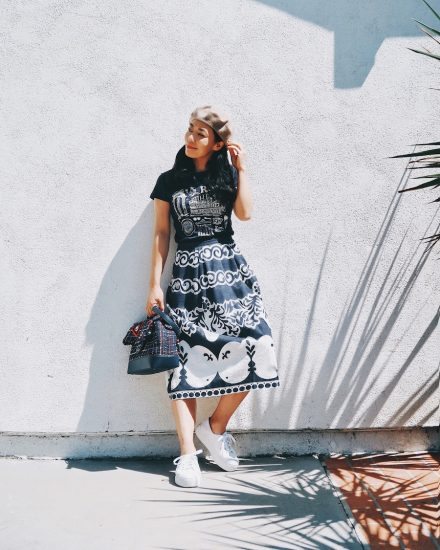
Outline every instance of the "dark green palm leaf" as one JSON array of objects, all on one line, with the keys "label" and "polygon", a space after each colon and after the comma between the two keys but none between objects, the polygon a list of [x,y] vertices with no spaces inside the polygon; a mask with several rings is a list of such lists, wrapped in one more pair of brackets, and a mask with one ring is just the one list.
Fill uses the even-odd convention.
[{"label": "dark green palm leaf", "polygon": [[440,149],[429,149],[431,150],[421,151],[416,153],[406,154],[397,155],[389,157],[387,158],[391,158],[412,157],[416,156],[435,155],[440,155]]},{"label": "dark green palm leaf", "polygon": [[[411,169],[430,169],[438,170],[440,167],[440,148],[434,148],[407,154],[395,155],[387,158],[395,158],[416,157],[416,159],[407,161],[412,164]],[[430,188],[435,189],[440,186],[440,173],[435,172],[428,175],[418,176],[410,179],[428,179],[428,181],[412,187],[397,191],[400,193],[410,191]],[[421,31],[430,36],[437,46],[440,42],[432,34],[440,36],[440,31],[417,20],[414,20],[421,25]],[[440,60],[440,54],[436,54],[429,51],[423,51],[412,48],[407,48],[413,52],[427,56],[433,59]],[[423,238],[434,245],[440,241],[440,234],[436,234]],[[440,15],[430,6],[426,0],[422,0],[435,16],[440,21]],[[417,146],[439,146],[440,142],[430,142],[426,143],[417,144]],[[439,197],[431,202],[440,202],[440,197]],[[419,166],[413,166],[418,162]]]},{"label": "dark green palm leaf", "polygon": [[[414,20],[418,23],[427,29],[428,29],[434,33],[435,34],[440,35],[440,31],[438,31],[438,30],[428,26],[421,22],[417,20]],[[423,32],[423,29],[422,30]]]},{"label": "dark green palm leaf", "polygon": [[419,53],[435,59],[440,60],[440,56],[430,53],[425,52],[411,48],[406,48],[417,53]]},{"label": "dark green palm leaf", "polygon": [[433,13],[440,21],[440,15],[436,13],[436,11],[425,1],[427,0],[422,0]]}]

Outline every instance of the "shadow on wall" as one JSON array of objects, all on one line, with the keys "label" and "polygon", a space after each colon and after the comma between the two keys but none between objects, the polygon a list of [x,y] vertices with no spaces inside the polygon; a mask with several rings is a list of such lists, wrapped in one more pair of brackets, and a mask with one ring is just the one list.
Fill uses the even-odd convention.
[{"label": "shadow on wall", "polygon": [[[126,375],[127,351],[122,345],[122,339],[131,323],[143,318],[148,285],[154,204],[150,203],[119,249],[103,277],[86,329],[86,344],[93,346],[88,385],[85,393],[83,410],[77,427],[78,431],[123,431],[167,429],[172,422],[169,401],[165,388],[165,376],[157,376],[144,380]],[[382,282],[383,291],[375,297],[353,352],[349,351],[355,329],[359,323],[358,314],[365,309],[365,301],[381,258],[381,250],[401,199],[398,195],[391,203],[353,295],[341,316],[340,322],[319,369],[304,394],[292,381],[284,396],[291,401],[313,402],[314,416],[346,428],[353,423],[353,411],[358,411],[368,396],[370,404],[357,418],[357,426],[370,427],[392,395],[397,382],[436,329],[440,312],[435,314],[399,371],[378,391],[370,374],[430,252],[426,251],[419,255],[419,247],[401,263],[398,249]],[[429,24],[430,11],[418,0],[406,0],[334,1],[303,0],[282,2],[265,0],[264,4],[333,30],[335,37],[335,87],[345,88],[361,85],[372,66],[377,49],[386,37],[421,36],[413,17]],[[424,380],[414,380],[414,389],[390,420],[389,426],[398,426],[406,423],[439,388],[436,368]],[[315,293],[295,371],[296,379],[303,377],[309,367],[307,353],[323,270],[326,262],[327,246],[316,284]],[[301,408],[295,423],[303,428],[316,427],[306,411],[311,408]],[[172,238],[162,281],[169,280],[175,243]],[[263,414],[255,400],[252,405],[255,424],[259,425]],[[280,397],[278,391],[270,393],[268,406],[278,406]],[[200,415],[204,417],[203,408],[212,408],[211,400],[201,400]],[[437,411],[433,408],[419,423],[427,422]],[[280,353],[289,352],[287,345],[278,343]],[[287,365],[294,365],[291,355],[281,361]],[[141,426],[135,426],[132,419],[144,419]],[[346,375],[342,384],[339,375],[344,368]],[[374,389],[375,398],[369,397]],[[283,335],[287,323],[284,319]]]},{"label": "shadow on wall", "polygon": [[[382,357],[387,342],[412,289],[432,250],[432,245],[419,244],[403,258],[401,253],[408,229],[388,265],[382,256],[383,248],[402,197],[400,193],[395,193],[389,206],[353,293],[340,316],[337,326],[321,364],[316,368],[308,360],[308,350],[312,333],[315,312],[317,308],[320,285],[329,246],[328,241],[318,276],[298,358],[295,364],[292,347],[278,341],[277,348],[280,356],[284,349],[289,357],[278,358],[279,362],[287,365],[281,383],[282,398],[277,392],[270,392],[264,407],[260,407],[257,400],[252,401],[252,416],[257,427],[264,420],[266,410],[276,411],[281,401],[291,404],[290,416],[303,429],[350,428],[371,428],[389,400],[401,403],[399,381],[423,347],[435,333],[440,318],[440,307],[436,312],[421,334],[401,366],[390,379],[387,370],[392,352],[385,361]],[[411,391],[387,423],[387,427],[400,427],[412,419],[431,396],[440,392],[438,364],[426,365],[418,378],[411,381]],[[439,400],[435,398],[433,408],[417,421],[417,425],[438,425]],[[411,173],[408,164],[397,189],[403,181],[406,188]],[[288,334],[288,321],[282,319],[278,334]],[[396,346],[400,345],[405,337],[405,333],[399,335]],[[436,208],[432,220],[437,220],[440,207]],[[376,296],[372,296],[371,288],[381,289]],[[301,389],[296,381],[307,380]],[[294,415],[294,404],[305,404],[299,407]],[[431,299],[429,295],[420,309]],[[288,264],[286,271],[287,276],[291,270]],[[424,234],[431,235],[428,227]],[[440,224],[436,226],[435,233],[439,231]],[[416,320],[418,312],[412,318]],[[291,373],[290,380],[286,373]],[[379,356],[381,361],[378,369]],[[289,417],[288,409],[285,416]]]},{"label": "shadow on wall", "polygon": [[[288,341],[277,344],[279,363],[287,366],[284,372],[293,372],[293,379],[283,378],[280,390],[269,392],[263,408],[256,398],[250,404],[254,426],[263,426],[267,421],[265,410],[278,410],[281,401],[289,404],[282,417],[292,419],[295,426],[305,429],[371,427],[390,399],[398,399],[399,381],[414,359],[435,332],[439,319],[439,311],[432,317],[404,362],[390,379],[387,370],[387,361],[383,362],[384,347],[419,275],[432,250],[420,244],[403,259],[400,253],[406,238],[406,233],[386,268],[381,252],[403,196],[395,192],[353,293],[340,315],[338,324],[321,364],[316,367],[308,361],[308,353],[321,282],[329,247],[327,243],[296,364]],[[81,432],[150,431],[168,430],[173,423],[171,409],[166,389],[166,376],[132,377],[126,374],[128,351],[122,344],[122,339],[131,323],[143,319],[148,286],[154,204],[150,203],[119,249],[103,278],[86,329],[87,343],[93,347],[88,384],[81,416],[76,429]],[[422,377],[412,382],[411,391],[388,421],[388,426],[402,426],[421,410],[429,397],[439,391],[438,365],[427,365]],[[173,227],[167,260],[162,279],[162,289],[170,278],[175,248]],[[204,418],[215,406],[216,400],[204,399],[199,402],[198,418]],[[420,426],[432,420],[438,412],[438,405],[417,422]],[[279,334],[289,334],[287,317],[280,321]],[[385,372],[384,383],[377,371],[379,356],[382,362],[381,371]],[[296,380],[308,380],[306,387],[299,387]],[[411,171],[407,169],[402,179],[407,183]],[[376,296],[372,296],[371,288],[382,288]],[[308,404],[298,407],[293,413],[295,404]],[[432,218],[438,217],[438,208]],[[291,272],[287,264],[286,275]]]},{"label": "shadow on wall", "polygon": [[[374,64],[376,54],[384,39],[409,36],[418,38],[424,36],[414,18],[428,25],[434,23],[435,19],[428,7],[419,0],[367,0],[304,0],[283,1],[275,0],[258,0],[264,4],[334,32],[334,88],[349,88],[362,86]],[[428,1],[435,10],[436,5]],[[402,55],[406,54],[403,48]]]},{"label": "shadow on wall", "polygon": [[[150,201],[114,256],[103,277],[94,302],[86,328],[86,344],[93,346],[89,369],[89,377],[81,415],[77,427],[78,432],[153,431],[167,429],[172,420],[170,401],[166,391],[166,373],[150,376],[135,376],[127,374],[129,347],[122,344],[122,340],[131,324],[146,318],[145,308],[149,285],[154,216],[154,201]],[[174,228],[171,224],[170,246],[162,277],[161,285],[165,295],[166,283],[170,278],[175,251]]]}]

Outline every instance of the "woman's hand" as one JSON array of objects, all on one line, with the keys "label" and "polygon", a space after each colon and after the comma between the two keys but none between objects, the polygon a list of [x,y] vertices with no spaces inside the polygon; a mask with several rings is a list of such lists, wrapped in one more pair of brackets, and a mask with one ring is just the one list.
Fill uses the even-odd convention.
[{"label": "woman's hand", "polygon": [[239,143],[228,140],[226,146],[229,151],[231,155],[231,159],[232,163],[238,171],[245,170],[245,160],[246,154],[242,147]]},{"label": "woman's hand", "polygon": [[145,308],[148,317],[149,316],[155,315],[151,308],[155,305],[159,305],[157,306],[164,312],[164,295],[162,290],[160,286],[153,286],[150,290]]},{"label": "woman's hand", "polygon": [[251,219],[251,215],[253,208],[253,203],[250,188],[247,177],[245,166],[245,153],[240,144],[236,142],[228,140],[227,145],[229,151],[230,151],[232,163],[238,172],[238,191],[234,200],[233,209],[235,214],[239,220],[245,221]]}]

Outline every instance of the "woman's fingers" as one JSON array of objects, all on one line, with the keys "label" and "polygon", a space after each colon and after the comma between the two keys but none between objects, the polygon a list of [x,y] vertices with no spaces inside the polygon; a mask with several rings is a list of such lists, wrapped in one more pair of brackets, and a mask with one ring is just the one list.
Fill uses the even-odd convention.
[{"label": "woman's fingers", "polygon": [[234,146],[240,148],[242,147],[239,142],[230,141],[229,140],[227,144],[229,148],[229,146]]},{"label": "woman's fingers", "polygon": [[231,153],[235,156],[241,155],[244,156],[244,150],[241,146],[237,144],[238,145],[233,144],[229,149],[230,153]]},{"label": "woman's fingers", "polygon": [[163,311],[164,311],[164,300],[160,297],[159,297],[149,301],[145,309],[148,317],[154,315],[153,306],[156,305]]},{"label": "woman's fingers", "polygon": [[146,308],[147,316],[152,316],[154,313],[152,309],[152,308],[155,304],[154,300],[153,302],[148,303]]}]

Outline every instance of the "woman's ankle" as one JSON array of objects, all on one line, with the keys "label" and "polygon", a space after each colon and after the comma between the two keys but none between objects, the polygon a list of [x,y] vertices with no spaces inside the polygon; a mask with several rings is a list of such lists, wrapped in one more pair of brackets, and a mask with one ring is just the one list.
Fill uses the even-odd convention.
[{"label": "woman's ankle", "polygon": [[195,449],[194,443],[189,443],[187,444],[181,444],[180,447],[180,455],[189,454],[196,452],[196,447]]},{"label": "woman's ankle", "polygon": [[214,420],[210,417],[208,417],[208,422],[211,430],[214,434],[219,435],[223,434],[226,430],[226,428],[223,424],[219,424]]}]

